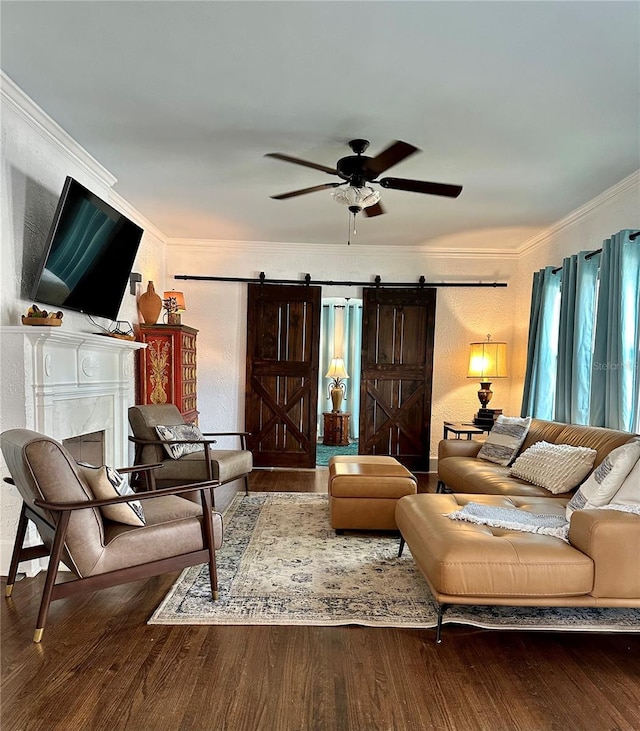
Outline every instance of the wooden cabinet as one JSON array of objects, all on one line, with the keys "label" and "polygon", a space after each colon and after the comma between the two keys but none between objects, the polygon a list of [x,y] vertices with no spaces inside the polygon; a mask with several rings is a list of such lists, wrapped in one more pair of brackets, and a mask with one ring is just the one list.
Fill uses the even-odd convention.
[{"label": "wooden cabinet", "polygon": [[139,340],[147,344],[147,348],[140,350],[137,389],[137,404],[155,404],[172,403],[177,406],[186,421],[197,421],[196,344],[197,330],[184,325],[156,325],[139,325]]},{"label": "wooden cabinet", "polygon": [[323,444],[331,446],[349,446],[349,425],[350,413],[336,412],[323,412],[324,422],[324,429]]}]

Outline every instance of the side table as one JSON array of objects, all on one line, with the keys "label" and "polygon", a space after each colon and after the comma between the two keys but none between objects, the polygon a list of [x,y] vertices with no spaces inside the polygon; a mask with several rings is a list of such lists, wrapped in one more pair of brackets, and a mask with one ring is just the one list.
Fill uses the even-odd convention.
[{"label": "side table", "polygon": [[323,444],[330,446],[349,446],[349,422],[351,414],[342,412],[323,412],[324,422],[324,429]]},{"label": "side table", "polygon": [[475,425],[458,422],[451,422],[445,421],[443,424],[443,438],[448,440],[448,435],[450,432],[455,435],[455,439],[461,439],[461,435],[466,435],[466,440],[471,440],[472,436],[477,435],[482,435],[485,430],[480,427],[476,427]]}]

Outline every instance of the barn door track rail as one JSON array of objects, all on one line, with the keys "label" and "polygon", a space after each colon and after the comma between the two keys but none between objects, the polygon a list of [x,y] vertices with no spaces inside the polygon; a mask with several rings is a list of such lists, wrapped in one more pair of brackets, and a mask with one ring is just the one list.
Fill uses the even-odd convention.
[{"label": "barn door track rail", "polygon": [[507,287],[507,282],[427,282],[424,276],[420,276],[417,282],[383,282],[380,275],[376,275],[372,281],[328,280],[313,280],[308,272],[303,279],[273,279],[267,278],[265,273],[261,272],[259,277],[231,277],[200,275],[190,275],[184,274],[174,275],[174,280],[210,281],[267,284],[300,285],[350,286],[372,287],[396,287],[441,288],[450,287],[454,288],[501,287]]}]

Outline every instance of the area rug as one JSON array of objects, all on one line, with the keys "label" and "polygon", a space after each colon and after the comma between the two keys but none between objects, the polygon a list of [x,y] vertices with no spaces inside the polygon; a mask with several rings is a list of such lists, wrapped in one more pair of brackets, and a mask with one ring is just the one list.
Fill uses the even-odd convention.
[{"label": "area rug", "polygon": [[358,455],[358,442],[353,442],[346,446],[337,447],[318,444],[316,450],[316,466],[328,466],[328,461],[332,456],[341,455]]},{"label": "area rug", "polygon": [[[437,609],[426,583],[406,547],[402,557],[397,557],[399,538],[391,534],[348,532],[338,537],[329,524],[328,499],[324,494],[284,493],[251,493],[236,498],[224,515],[225,531],[223,546],[217,555],[220,597],[216,603],[211,601],[207,566],[198,566],[185,569],[151,618],[149,624],[226,625],[356,625],[386,627],[431,628],[436,625]],[[444,623],[458,623],[483,628],[506,629],[640,632],[640,610],[622,609],[475,607],[453,606],[444,614]]]}]

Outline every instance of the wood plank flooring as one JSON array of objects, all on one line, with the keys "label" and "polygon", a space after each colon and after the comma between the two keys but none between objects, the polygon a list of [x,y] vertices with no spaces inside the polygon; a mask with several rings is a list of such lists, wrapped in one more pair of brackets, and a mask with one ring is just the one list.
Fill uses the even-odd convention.
[{"label": "wood plank flooring", "polygon": [[[42,644],[31,643],[43,577],[18,581],[11,599],[2,599],[2,679],[0,717],[2,731],[150,730],[157,731],[379,731],[467,730],[567,731],[633,730],[640,728],[640,638],[636,635],[534,632],[500,632],[445,626],[443,644],[435,645],[433,631],[350,627],[189,627],[149,626],[145,623],[178,575],[172,574],[54,602]],[[326,470],[311,471],[255,471],[250,478],[251,490],[326,491]],[[232,490],[216,492],[219,509],[232,498]],[[433,490],[433,482],[422,475],[419,489]]]}]

